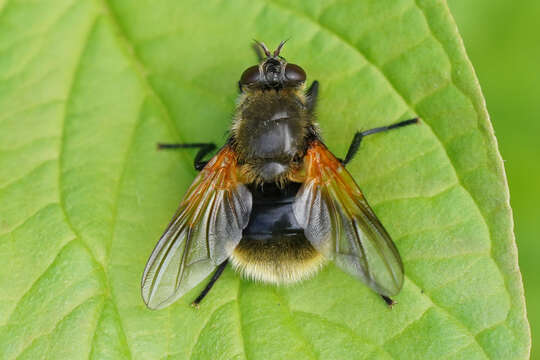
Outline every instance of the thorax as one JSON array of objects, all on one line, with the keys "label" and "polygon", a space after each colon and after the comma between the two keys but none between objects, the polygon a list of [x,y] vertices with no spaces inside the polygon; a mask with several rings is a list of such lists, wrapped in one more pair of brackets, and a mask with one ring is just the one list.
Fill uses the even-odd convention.
[{"label": "thorax", "polygon": [[289,90],[267,90],[254,92],[243,96],[238,106],[233,129],[233,135],[241,169],[253,182],[282,182],[298,163],[304,154],[309,121],[305,106],[305,99],[302,92]]}]

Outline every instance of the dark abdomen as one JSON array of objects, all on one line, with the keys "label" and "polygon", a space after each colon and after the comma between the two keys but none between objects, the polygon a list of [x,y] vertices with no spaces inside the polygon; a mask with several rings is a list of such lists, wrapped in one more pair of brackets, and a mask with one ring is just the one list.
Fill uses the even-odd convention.
[{"label": "dark abdomen", "polygon": [[310,275],[317,271],[323,263],[323,256],[317,252],[305,237],[293,214],[292,205],[300,185],[296,183],[289,183],[282,190],[273,184],[265,184],[262,188],[252,187],[253,203],[249,224],[244,230],[242,239],[231,257],[232,265],[248,277],[266,282],[279,283],[288,283],[297,281]]}]

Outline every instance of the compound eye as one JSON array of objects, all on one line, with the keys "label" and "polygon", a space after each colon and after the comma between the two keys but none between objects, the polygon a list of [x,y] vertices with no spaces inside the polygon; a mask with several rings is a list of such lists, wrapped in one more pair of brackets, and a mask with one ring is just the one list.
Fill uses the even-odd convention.
[{"label": "compound eye", "polygon": [[287,80],[297,82],[302,82],[306,80],[306,74],[304,70],[299,66],[294,64],[288,63],[286,66],[285,72],[285,76]]},{"label": "compound eye", "polygon": [[257,65],[250,67],[244,71],[241,77],[240,82],[241,85],[245,85],[253,83],[259,81],[260,77],[259,67],[260,66]]}]

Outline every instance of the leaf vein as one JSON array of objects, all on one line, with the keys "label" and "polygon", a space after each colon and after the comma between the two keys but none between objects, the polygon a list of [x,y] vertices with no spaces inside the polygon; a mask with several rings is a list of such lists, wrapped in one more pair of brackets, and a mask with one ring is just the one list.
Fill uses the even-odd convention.
[{"label": "leaf vein", "polygon": [[304,315],[310,317],[318,319],[321,321],[331,325],[336,328],[341,329],[347,333],[352,337],[356,339],[361,343],[369,345],[375,348],[375,350],[381,350],[391,358],[394,358],[380,345],[363,338],[358,334],[350,327],[346,323],[342,323],[331,320],[319,314],[302,311],[297,310],[293,310],[294,314]]},{"label": "leaf vein", "polygon": [[19,358],[29,347],[31,347],[34,342],[44,337],[50,336],[66,318],[76,311],[81,307],[87,303],[95,299],[102,297],[102,294],[98,294],[85,299],[79,304],[73,308],[60,319],[55,325],[53,329],[46,333],[38,336],[34,338],[26,345],[23,348],[15,357],[15,359]]},{"label": "leaf vein", "polygon": [[309,354],[311,358],[315,359],[319,358],[316,353],[313,344],[306,337],[301,328],[297,326],[289,303],[285,297],[279,293],[276,287],[273,287],[274,293],[279,300],[280,298],[280,304],[284,305],[288,315],[290,324],[294,333],[298,334],[297,338],[307,346],[305,347],[311,350]]}]

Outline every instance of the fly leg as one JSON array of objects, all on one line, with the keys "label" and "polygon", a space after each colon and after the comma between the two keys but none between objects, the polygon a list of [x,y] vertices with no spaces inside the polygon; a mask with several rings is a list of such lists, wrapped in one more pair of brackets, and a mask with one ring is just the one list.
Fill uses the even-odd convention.
[{"label": "fly leg", "polygon": [[158,149],[175,149],[194,148],[198,148],[199,150],[195,156],[194,163],[194,168],[199,171],[203,169],[208,162],[202,160],[204,157],[215,149],[216,149],[216,145],[213,143],[172,143],[166,144],[162,143],[158,143]]},{"label": "fly leg", "polygon": [[380,295],[381,297],[386,303],[390,308],[393,308],[391,307],[397,303],[392,299],[391,298],[384,295]]},{"label": "fly leg", "polygon": [[203,290],[197,297],[193,302],[191,305],[196,308],[199,308],[200,303],[208,293],[219,278],[222,274],[228,262],[228,259],[227,259],[221,263],[217,268],[209,282]]},{"label": "fly leg", "polygon": [[351,161],[358,151],[361,142],[364,137],[370,135],[402,127],[413,124],[417,124],[420,120],[417,118],[407,120],[403,121],[387,126],[379,127],[360,132],[358,132],[355,134],[344,160],[342,160],[342,164],[345,165]]},{"label": "fly leg", "polygon": [[316,79],[311,85],[306,92],[306,105],[309,112],[313,113],[317,102],[319,86],[319,83]]}]

